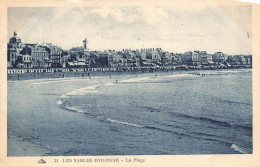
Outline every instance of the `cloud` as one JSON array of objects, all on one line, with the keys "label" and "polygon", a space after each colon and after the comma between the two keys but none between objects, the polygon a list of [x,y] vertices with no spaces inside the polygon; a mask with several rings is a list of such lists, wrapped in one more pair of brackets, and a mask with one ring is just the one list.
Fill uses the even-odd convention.
[{"label": "cloud", "polygon": [[97,8],[92,10],[93,13],[98,14],[101,18],[106,19],[110,17],[114,18],[115,20],[116,21],[120,23],[132,23],[140,19],[141,19],[146,23],[149,25],[154,25],[160,22],[169,18],[169,15],[167,11],[159,7],[144,7],[140,8],[136,7],[120,8],[118,8],[106,6],[107,7],[103,7]]},{"label": "cloud", "polygon": [[108,18],[107,17],[110,13],[111,8],[109,7],[100,7],[102,8],[97,8],[92,10],[92,12],[97,14],[103,18],[104,19]]},{"label": "cloud", "polygon": [[63,18],[65,15],[71,11],[71,8],[54,8],[53,12],[52,10],[53,14],[53,18],[58,19]]},{"label": "cloud", "polygon": [[247,35],[248,31],[250,34],[251,22],[251,8],[242,6],[233,8],[228,7],[224,8],[208,7],[206,8],[202,7],[195,9],[189,6],[183,8],[179,6],[144,6],[124,6],[116,7],[103,6],[99,7],[95,7],[51,8],[12,8],[8,9],[8,33],[11,38],[15,29],[24,42],[36,43],[44,40],[60,46],[65,49],[69,49],[72,47],[82,45],[82,41],[86,36],[89,40],[89,48],[101,50],[109,48],[112,49],[129,48],[146,47],[160,47],[170,51],[178,52],[201,49],[206,50],[210,53],[217,51],[221,51],[232,54],[241,53],[246,54],[251,52],[251,40]]},{"label": "cloud", "polygon": [[131,14],[127,13],[127,10],[123,8],[118,8],[106,6],[107,7],[103,7],[97,8],[92,10],[93,13],[97,14],[104,19],[106,19],[110,17],[114,18],[115,20],[116,21],[120,23],[131,23],[135,21],[138,19],[138,15],[136,14]]},{"label": "cloud", "polygon": [[163,8],[155,7],[143,7],[142,9],[143,13],[143,17],[146,22],[151,25],[154,25],[163,20],[168,19],[169,16],[167,11],[162,9]]}]

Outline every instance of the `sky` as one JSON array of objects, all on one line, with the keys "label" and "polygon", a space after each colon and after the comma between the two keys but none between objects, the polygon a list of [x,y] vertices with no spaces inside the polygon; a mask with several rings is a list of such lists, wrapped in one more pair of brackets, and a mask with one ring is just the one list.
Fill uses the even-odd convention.
[{"label": "sky", "polygon": [[252,11],[251,6],[167,6],[99,6],[97,7],[38,7],[14,7],[8,8],[8,38],[13,37],[13,31],[17,32],[17,36],[21,38],[23,43],[37,43],[50,42],[65,49],[69,49],[73,47],[79,47],[83,45],[83,39],[88,38],[88,48],[91,50],[106,50],[110,49],[114,50],[129,49],[152,48],[161,48],[164,50],[176,53],[182,53],[187,51],[198,50],[206,51],[212,54],[219,51],[229,54],[252,54],[252,45],[251,41],[252,25]]}]

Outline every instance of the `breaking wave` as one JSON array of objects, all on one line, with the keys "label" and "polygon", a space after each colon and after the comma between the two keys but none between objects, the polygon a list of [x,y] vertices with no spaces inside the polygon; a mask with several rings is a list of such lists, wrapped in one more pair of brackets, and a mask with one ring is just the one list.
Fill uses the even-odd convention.
[{"label": "breaking wave", "polygon": [[77,89],[74,90],[70,92],[66,93],[61,96],[61,98],[67,98],[72,95],[72,96],[79,95],[83,95],[89,93],[97,93],[97,87],[98,89],[101,85],[102,87],[102,84],[97,84],[99,85],[90,86]]},{"label": "breaking wave", "polygon": [[106,120],[110,122],[121,124],[126,125],[138,127],[143,128],[144,126],[136,124],[125,122],[120,121],[107,118]]},{"label": "breaking wave", "polygon": [[65,109],[71,111],[81,113],[85,114],[83,113],[87,113],[85,112],[81,109],[74,107],[67,106]]},{"label": "breaking wave", "polygon": [[179,113],[173,112],[169,113],[174,116],[186,118],[196,120],[207,122],[214,124],[215,124],[227,127],[235,127],[248,130],[252,130],[252,127],[244,125],[238,125],[227,123],[229,122],[215,120],[210,118],[201,117],[197,116],[193,116]]},{"label": "breaking wave", "polygon": [[[82,88],[76,89],[70,92],[64,94],[60,97],[64,99],[69,97],[70,96],[80,95],[84,95],[88,93],[98,93],[98,90],[97,89],[102,86],[112,86],[116,84],[114,83],[109,82],[109,83],[93,85],[93,86],[84,87]],[[117,82],[121,83],[125,83],[138,82],[147,80],[152,79],[148,77],[144,77],[142,78],[133,78],[120,81]],[[58,81],[51,81],[54,82],[60,82]]]},{"label": "breaking wave", "polygon": [[250,151],[248,151],[245,149],[236,145],[237,144],[232,144],[230,148],[232,148],[234,150],[243,154],[250,154]]},{"label": "breaking wave", "polygon": [[56,103],[59,105],[63,104],[64,101],[60,100]]}]

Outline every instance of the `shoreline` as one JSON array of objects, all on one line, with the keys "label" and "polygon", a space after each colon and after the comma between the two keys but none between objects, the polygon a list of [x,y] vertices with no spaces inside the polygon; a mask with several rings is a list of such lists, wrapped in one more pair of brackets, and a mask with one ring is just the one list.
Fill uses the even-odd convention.
[{"label": "shoreline", "polygon": [[241,67],[237,68],[216,68],[212,69],[206,68],[205,69],[199,68],[175,69],[160,68],[158,69],[154,68],[138,69],[118,70],[112,70],[108,71],[104,70],[106,68],[101,68],[97,70],[93,70],[87,71],[84,69],[73,69],[72,71],[68,70],[66,71],[62,71],[58,70],[54,72],[34,72],[16,73],[8,74],[7,77],[7,81],[12,81],[29,80],[46,79],[67,78],[71,78],[76,77],[74,78],[83,77],[90,78],[96,76],[108,76],[126,74],[132,74],[134,75],[148,73],[159,73],[157,72],[164,73],[174,73],[184,71],[188,72],[191,71],[206,71],[204,70],[221,71],[235,70],[244,69],[253,69],[250,67]]}]

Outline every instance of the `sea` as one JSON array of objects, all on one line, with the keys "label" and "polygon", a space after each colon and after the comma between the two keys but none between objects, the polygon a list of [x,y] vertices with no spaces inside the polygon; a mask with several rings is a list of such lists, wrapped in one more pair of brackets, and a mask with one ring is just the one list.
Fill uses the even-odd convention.
[{"label": "sea", "polygon": [[[253,153],[252,126],[252,71],[248,69],[239,69],[237,70],[211,70],[145,73],[96,76],[84,78],[74,78],[32,81],[8,82],[8,89],[8,128],[11,134],[18,133],[24,140],[28,140],[43,148],[49,148],[48,156],[59,155],[69,156],[86,155],[175,155],[208,154],[249,154]],[[27,120],[21,125],[14,120],[23,118]],[[27,90],[27,95],[22,91],[17,95],[17,87]],[[15,150],[8,150],[10,156],[16,156]],[[12,125],[15,121],[19,130]],[[18,104],[22,108],[14,107]],[[35,152],[31,156],[40,154]]]}]

